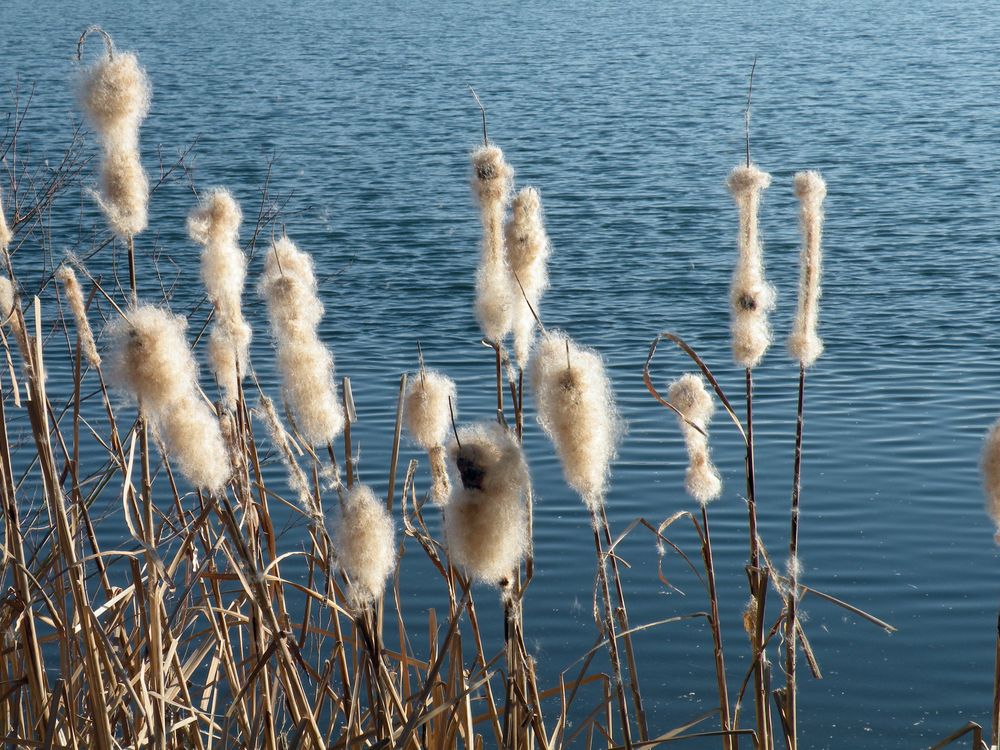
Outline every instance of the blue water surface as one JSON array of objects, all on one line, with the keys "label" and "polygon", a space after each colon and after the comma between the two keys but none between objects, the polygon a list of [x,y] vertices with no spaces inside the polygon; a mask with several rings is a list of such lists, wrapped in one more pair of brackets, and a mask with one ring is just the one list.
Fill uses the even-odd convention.
[{"label": "blue water surface", "polygon": [[[1000,200],[1000,62],[996,48],[1000,18],[991,2],[693,3],[542,3],[183,2],[140,5],[99,0],[7,0],[0,7],[0,69],[4,87],[35,91],[20,142],[34,160],[57,160],[78,120],[72,84],[76,38],[89,23],[104,25],[122,48],[138,50],[153,82],[154,99],[143,133],[143,159],[151,175],[191,144],[190,172],[153,194],[150,230],[138,239],[140,269],[158,264],[174,310],[191,311],[202,300],[196,250],[183,231],[196,189],[225,184],[241,201],[252,225],[269,163],[271,196],[286,202],[283,220],[291,237],[316,258],[326,312],[321,334],[336,352],[338,374],[351,377],[359,420],[354,429],[361,479],[385,492],[399,375],[415,367],[418,339],[429,363],[457,380],[462,419],[492,418],[493,355],[481,345],[471,305],[480,228],[469,186],[468,154],[481,137],[479,114],[466,86],[473,83],[489,109],[490,138],[503,148],[521,183],[541,189],[553,250],[543,319],[603,353],[629,430],[616,465],[607,507],[616,532],[641,515],[654,524],[692,504],[683,492],[684,448],[674,418],[651,399],[640,378],[649,343],[661,329],[679,332],[702,354],[740,410],[743,381],[729,354],[727,290],[735,253],[736,215],[724,178],[744,157],[743,118],[748,70],[757,55],[752,124],[752,158],[775,177],[760,212],[769,276],[778,289],[774,347],[755,377],[761,536],[780,564],[787,544],[797,369],[783,349],[794,307],[799,237],[792,174],[818,168],[828,180],[822,330],[828,350],[808,378],[801,535],[804,582],[856,604],[899,628],[894,636],[818,598],[804,600],[805,627],[824,673],[820,682],[803,675],[800,702],[802,747],[924,748],[968,720],[989,723],[998,585],[992,526],[984,512],[978,467],[982,434],[1000,412],[1000,327],[997,205]],[[586,516],[530,412],[524,440],[537,492],[535,523],[536,576],[525,602],[526,633],[545,688],[594,641],[591,599],[595,559]],[[711,641],[703,624],[662,625],[635,636],[653,734],[682,725],[715,705]],[[740,614],[745,603],[746,522],[742,456],[735,432],[720,411],[711,442],[727,488],[711,512],[733,691],[748,667]],[[667,555],[663,571],[684,593],[663,586],[652,536],[640,528],[620,545],[633,625],[707,608],[705,597],[678,557]],[[412,544],[403,560],[404,603],[414,615],[414,648],[426,648],[425,609],[447,607],[441,583]],[[57,205],[52,242],[56,253],[92,250],[95,236],[70,227],[100,225],[90,199],[76,188]],[[254,365],[265,391],[279,392],[264,312],[251,288],[247,312],[255,329]],[[14,259],[27,287],[43,282],[47,260],[25,245]],[[677,350],[663,347],[653,369],[661,387],[691,366]],[[100,531],[111,544],[128,538],[114,499],[106,501]],[[500,608],[487,590],[477,592],[488,635],[499,650]],[[52,358],[49,391],[69,397],[70,371]],[[306,534],[299,523],[281,537],[285,549],[301,549]],[[147,272],[143,296],[158,300],[160,284]],[[697,559],[692,533],[685,528],[675,539]],[[192,333],[206,322],[204,304],[191,314]],[[110,274],[113,247],[92,260]],[[250,264],[251,285],[263,265],[259,252]],[[12,97],[3,96],[0,115],[12,112]],[[421,454],[407,443],[403,461]]]}]

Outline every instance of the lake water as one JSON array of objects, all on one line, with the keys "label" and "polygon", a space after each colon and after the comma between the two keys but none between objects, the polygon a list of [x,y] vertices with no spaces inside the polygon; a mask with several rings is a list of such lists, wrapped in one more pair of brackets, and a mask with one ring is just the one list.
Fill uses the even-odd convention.
[{"label": "lake water", "polygon": [[[787,541],[797,370],[782,348],[794,307],[799,238],[791,178],[797,169],[821,169],[828,182],[822,333],[828,349],[808,381],[801,543],[805,583],[850,601],[898,627],[892,636],[834,606],[807,597],[805,624],[825,676],[801,681],[801,744],[811,748],[927,746],[968,720],[989,722],[998,585],[993,528],[983,512],[978,463],[982,434],[1000,412],[1000,326],[997,204],[1000,199],[999,16],[991,3],[753,3],[478,4],[440,3],[164,3],[143,8],[94,0],[60,3],[8,0],[0,8],[3,85],[37,85],[23,141],[37,159],[58,157],[74,122],[71,57],[82,28],[101,23],[123,48],[138,50],[154,84],[154,101],[142,138],[147,169],[195,141],[191,176],[198,187],[226,184],[253,215],[269,159],[274,156],[271,190],[289,199],[284,221],[292,238],[316,256],[327,312],[322,331],[355,389],[361,478],[384,492],[399,374],[415,367],[418,339],[430,364],[456,378],[462,418],[491,418],[492,354],[480,345],[471,303],[480,224],[468,185],[468,154],[481,136],[479,114],[465,86],[473,83],[489,109],[490,133],[525,183],[541,189],[554,251],[543,317],[605,355],[628,427],[607,504],[616,531],[641,515],[654,523],[692,504],[683,493],[684,451],[675,420],[651,400],[640,379],[648,344],[661,329],[679,332],[701,352],[737,404],[743,377],[729,358],[727,290],[735,250],[736,212],[724,185],[727,171],[743,159],[743,110],[750,62],[759,55],[753,107],[753,160],[774,175],[761,214],[769,276],[779,290],[775,346],[757,374],[758,487],[762,537],[778,558]],[[525,604],[527,636],[547,687],[595,638],[590,608],[594,560],[584,511],[564,482],[550,446],[530,416],[525,442],[537,490],[536,577]],[[668,625],[636,636],[653,732],[673,728],[713,707],[711,644],[705,627]],[[747,668],[739,619],[745,596],[746,525],[741,456],[733,429],[719,416],[712,439],[727,491],[711,509],[732,682]],[[183,234],[192,191],[177,181],[154,194],[151,230],[140,238],[140,263],[151,264],[155,242],[176,311],[190,310],[200,299],[196,250]],[[634,624],[706,608],[705,598],[676,556],[665,559],[666,571],[687,595],[669,592],[658,580],[652,537],[637,530],[622,546]],[[404,559],[407,605],[414,610],[445,606],[443,593],[414,547]],[[94,214],[77,190],[62,203],[53,238],[56,249],[88,250],[92,238],[60,230]],[[253,304],[254,363],[267,390],[278,392],[263,310]],[[690,367],[676,350],[662,349],[654,370],[661,385]],[[14,260],[29,285],[40,278],[41,260],[25,249]],[[119,541],[127,532],[111,511],[101,532]],[[50,389],[65,388],[67,373],[53,363]],[[294,528],[282,540],[289,550],[302,543]],[[204,320],[204,307],[191,316],[195,331]],[[694,555],[689,532],[676,537]],[[107,269],[109,250],[93,262]]]}]

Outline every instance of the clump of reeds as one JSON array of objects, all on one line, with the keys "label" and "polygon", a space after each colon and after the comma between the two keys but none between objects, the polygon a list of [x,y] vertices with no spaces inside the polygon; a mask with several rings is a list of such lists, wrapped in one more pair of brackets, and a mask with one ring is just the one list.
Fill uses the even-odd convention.
[{"label": "clump of reeds", "polygon": [[446,541],[452,561],[473,579],[490,584],[500,584],[510,580],[529,548],[527,494],[530,478],[522,449],[506,429],[496,423],[478,423],[460,428],[448,447],[452,468],[456,475],[451,496],[445,508]]},{"label": "clump of reeds", "polygon": [[567,483],[577,491],[590,511],[595,514],[603,505],[610,470],[624,426],[617,409],[612,388],[601,357],[596,351],[578,346],[567,334],[556,330],[547,330],[540,336],[532,361],[532,380],[539,422],[552,441],[560,458]]},{"label": "clump of reeds", "polygon": [[721,477],[712,462],[708,440],[707,429],[714,413],[715,406],[701,376],[688,373],[682,376],[671,384],[668,390],[668,399],[679,412],[679,421],[689,458],[685,484],[689,495],[703,505],[717,498],[722,492]]},{"label": "clump of reeds", "polygon": [[432,370],[422,369],[409,380],[405,396],[405,412],[407,427],[411,436],[428,454],[432,478],[431,498],[438,505],[446,504],[450,491],[450,483],[447,470],[445,443],[449,433],[456,394],[455,383],[449,377]]},{"label": "clump of reeds", "polygon": [[238,398],[239,383],[246,371],[252,332],[242,313],[242,296],[246,272],[246,259],[238,243],[238,231],[242,216],[240,207],[230,193],[223,189],[216,189],[207,194],[189,216],[187,226],[190,237],[203,247],[201,262],[202,279],[207,293],[214,306],[214,324],[209,340],[209,360],[216,377],[221,386],[227,405],[232,406]]},{"label": "clump of reeds", "polygon": [[473,188],[480,207],[483,230],[481,256],[476,278],[476,313],[484,338],[498,346],[511,330],[514,298],[511,275],[504,243],[504,216],[513,184],[513,170],[507,163],[500,148],[494,145],[485,145],[472,153],[473,172]]},{"label": "clump of reeds", "polygon": [[337,563],[350,580],[348,599],[354,609],[361,610],[382,596],[386,581],[394,569],[396,557],[393,522],[385,506],[367,485],[357,484],[344,498],[339,516],[335,519],[332,537]]},{"label": "clump of reeds", "polygon": [[151,94],[149,81],[135,54],[116,50],[106,35],[107,51],[82,72],[79,87],[79,98],[83,110],[100,139],[102,150],[100,189],[95,195],[113,231],[124,240],[129,240],[147,227],[148,179],[142,166],[139,149],[139,129],[148,112]]},{"label": "clump of reeds", "polygon": [[522,371],[527,365],[536,325],[536,316],[540,315],[539,303],[548,283],[547,261],[550,253],[550,247],[543,221],[541,199],[538,190],[532,187],[525,187],[518,192],[512,202],[511,213],[505,228],[505,238],[508,260],[516,282],[514,298],[512,305],[512,322],[515,356]]},{"label": "clump of reeds", "polygon": [[797,309],[792,331],[788,343],[790,353],[805,367],[811,367],[823,352],[823,343],[817,332],[821,291],[822,256],[821,245],[823,214],[822,205],[826,195],[826,185],[821,175],[813,170],[796,173],[794,180],[795,192],[800,202],[800,219],[803,241],[800,257],[800,276]]},{"label": "clump of reeds", "polygon": [[56,277],[62,285],[75,320],[80,342],[81,352],[92,367],[99,368],[101,364],[101,359],[87,315],[83,292],[73,268],[67,264],[62,264],[56,272]]},{"label": "clump of reeds", "polygon": [[231,474],[228,455],[217,418],[198,389],[197,366],[185,337],[186,320],[150,304],[127,310],[127,317],[111,324],[108,331],[111,347],[109,354],[109,370],[112,382],[135,397],[141,411],[161,437],[170,455],[180,470],[196,487],[216,492],[223,490]]},{"label": "clump of reeds", "polygon": [[317,295],[317,285],[311,256],[300,250],[286,236],[274,241],[265,261],[265,268],[259,286],[260,292],[267,302],[284,396],[295,420],[295,426],[309,443],[316,445],[329,443],[344,429],[344,415],[333,378],[333,355],[319,338],[317,328],[325,310]]},{"label": "clump of reeds", "polygon": [[738,255],[730,291],[732,348],[735,361],[744,368],[753,368],[760,362],[770,345],[772,337],[768,314],[774,307],[775,295],[773,287],[764,278],[763,251],[759,234],[758,212],[762,192],[770,185],[771,176],[754,165],[736,167],[729,176],[728,185],[739,210],[739,232]]}]

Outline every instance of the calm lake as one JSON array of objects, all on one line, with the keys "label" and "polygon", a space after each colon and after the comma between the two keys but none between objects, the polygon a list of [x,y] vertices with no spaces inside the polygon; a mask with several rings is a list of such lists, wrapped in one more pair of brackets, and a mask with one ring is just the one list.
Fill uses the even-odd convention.
[{"label": "calm lake", "polygon": [[[736,210],[724,184],[727,172],[744,158],[743,115],[750,62],[758,55],[752,110],[752,158],[775,178],[760,211],[769,277],[779,290],[775,345],[757,374],[758,505],[763,539],[779,561],[787,546],[797,369],[783,349],[795,303],[799,238],[792,174],[818,168],[829,182],[821,331],[828,349],[808,378],[800,551],[804,583],[849,601],[898,627],[893,636],[820,599],[805,598],[805,625],[824,677],[801,679],[800,735],[804,748],[914,748],[929,745],[971,719],[988,725],[1000,578],[978,470],[982,435],[1000,411],[999,205],[1000,201],[999,14],[991,2],[757,3],[472,4],[438,3],[162,3],[143,7],[97,0],[59,2],[7,0],[0,7],[2,85],[36,90],[21,142],[35,160],[59,158],[78,119],[72,85],[76,39],[87,24],[102,24],[123,48],[137,50],[153,82],[154,102],[143,132],[143,156],[150,173],[192,144],[189,176],[197,187],[229,186],[252,223],[270,162],[272,199],[287,201],[282,220],[293,240],[315,255],[327,312],[321,328],[355,394],[361,479],[385,492],[399,377],[416,367],[418,340],[429,363],[458,382],[460,420],[493,417],[493,353],[481,345],[472,306],[480,227],[469,184],[468,154],[482,138],[479,113],[466,85],[473,84],[489,110],[490,135],[517,171],[517,182],[540,188],[553,247],[543,318],[605,356],[629,430],[616,465],[607,507],[616,533],[640,516],[654,524],[693,504],[683,492],[686,457],[676,420],[651,399],[641,380],[650,341],[663,329],[680,333],[701,353],[741,411],[743,379],[729,352],[727,291],[736,245]],[[526,420],[525,444],[536,488],[536,575],[525,600],[526,633],[546,688],[595,641],[591,611],[594,559],[588,520],[532,414]],[[715,701],[710,632],[698,622],[654,627],[635,636],[652,731],[668,731],[711,709]],[[748,665],[741,616],[746,597],[746,514],[739,437],[719,410],[711,443],[727,489],[711,509],[730,675],[736,689]],[[139,241],[140,265],[158,264],[174,310],[191,314],[193,332],[206,321],[195,246],[186,237],[183,221],[196,198],[183,178],[153,194],[150,229]],[[653,536],[639,528],[620,547],[633,625],[707,609],[706,596],[679,557],[664,557],[664,573],[684,594],[662,585]],[[91,200],[74,187],[53,216],[54,249],[88,252],[94,236],[74,229],[97,221]],[[445,593],[415,544],[403,559],[403,591],[418,626],[424,609],[445,607]],[[253,362],[264,389],[279,393],[265,315],[251,285],[246,308],[255,330]],[[678,350],[663,347],[653,367],[660,386],[691,368]],[[29,288],[43,279],[48,260],[21,249],[14,261]],[[128,538],[110,497],[99,528],[111,543]],[[71,379],[65,363],[50,363],[50,393],[66,397]],[[481,611],[496,614],[486,633],[499,650],[500,607],[481,589]],[[282,536],[289,551],[304,544],[301,522]],[[111,248],[92,260],[94,270],[111,273]],[[692,556],[698,552],[686,528],[672,537]],[[145,275],[147,300],[161,295],[155,275]],[[250,285],[263,267],[260,253],[251,262]],[[3,96],[0,117],[12,112],[12,97]],[[426,619],[413,642],[425,648]],[[421,453],[407,443],[402,464]]]}]

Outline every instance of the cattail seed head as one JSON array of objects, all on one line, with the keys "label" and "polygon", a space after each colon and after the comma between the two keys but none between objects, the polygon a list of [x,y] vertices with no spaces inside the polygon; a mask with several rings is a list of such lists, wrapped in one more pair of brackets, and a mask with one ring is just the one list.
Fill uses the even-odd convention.
[{"label": "cattail seed head", "polygon": [[997,529],[996,541],[1000,545],[1000,419],[991,426],[986,438],[982,456],[982,469],[986,499],[986,511],[996,525]]},{"label": "cattail seed head", "polygon": [[536,323],[532,310],[540,316],[539,303],[542,295],[548,285],[547,261],[550,253],[550,247],[543,221],[540,194],[534,187],[524,187],[514,198],[510,217],[505,228],[505,241],[509,264],[515,276],[513,292],[512,315],[515,355],[521,368],[526,369]]},{"label": "cattail seed head", "polygon": [[382,595],[386,581],[395,567],[396,557],[393,522],[385,506],[368,486],[358,483],[348,494],[343,503],[341,512],[334,522],[332,537],[337,563],[350,579],[348,598],[350,605],[357,611],[369,605]]},{"label": "cattail seed head", "polygon": [[455,403],[456,389],[454,381],[444,375],[432,370],[422,370],[409,378],[404,404],[407,427],[412,438],[425,450],[429,450],[446,442],[451,426],[451,404]]},{"label": "cattail seed head", "polygon": [[227,190],[217,189],[207,194],[198,207],[188,217],[188,232],[192,239],[203,247],[201,259],[202,277],[207,293],[215,308],[214,326],[209,338],[209,358],[213,371],[223,390],[226,403],[231,407],[237,400],[240,380],[247,369],[252,332],[242,314],[242,296],[246,273],[246,259],[238,243],[238,230],[242,216],[239,206]]},{"label": "cattail seed head", "polygon": [[771,331],[767,316],[774,306],[775,290],[764,278],[763,252],[759,234],[758,211],[762,192],[770,185],[771,177],[754,165],[737,167],[729,174],[728,185],[739,210],[739,252],[730,290],[732,348],[735,361],[744,368],[753,368],[760,362],[771,343]]},{"label": "cattail seed head", "polygon": [[5,276],[0,276],[0,323],[11,324],[13,317],[14,307],[16,303],[16,291],[13,284],[10,279]]},{"label": "cattail seed head", "polygon": [[[689,466],[686,473],[686,490],[693,498],[703,505],[717,498],[721,493],[722,488],[721,477],[711,461],[707,435],[707,429],[715,409],[714,402],[700,375],[686,374],[669,385],[668,399],[683,416],[679,421],[689,457]],[[704,432],[699,432],[692,423]]]},{"label": "cattail seed head", "polygon": [[149,304],[128,310],[126,319],[114,321],[107,332],[111,345],[108,371],[112,383],[127,391],[137,400],[140,410],[160,436],[181,472],[198,488],[221,492],[230,476],[231,470],[219,423],[198,390],[196,363],[185,338],[186,320]]},{"label": "cattail seed head", "polygon": [[79,98],[84,113],[97,132],[102,144],[101,188],[96,197],[113,231],[123,239],[130,239],[146,228],[148,222],[147,209],[149,192],[148,179],[142,167],[139,152],[139,129],[148,112],[150,99],[149,82],[134,53],[105,54],[83,71],[79,88]]},{"label": "cattail seed head", "polygon": [[473,578],[491,585],[510,579],[530,545],[526,501],[530,478],[521,448],[505,429],[494,423],[480,423],[460,428],[458,439],[451,442],[448,449],[455,474],[452,493],[444,512],[447,544],[452,561]]},{"label": "cattail seed head", "polygon": [[817,332],[821,291],[822,255],[821,244],[823,216],[822,205],[826,195],[826,184],[819,172],[805,171],[796,174],[794,180],[795,192],[800,202],[800,220],[803,242],[800,259],[799,295],[795,320],[788,344],[791,355],[805,367],[811,367],[823,352],[823,343]]},{"label": "cattail seed head", "polygon": [[98,352],[91,327],[87,315],[83,292],[73,268],[64,263],[57,271],[55,276],[63,287],[66,297],[75,320],[80,341],[81,352],[89,363],[95,368],[101,367],[101,358]]},{"label": "cattail seed head", "polygon": [[485,338],[499,344],[511,329],[514,297],[513,282],[506,256],[504,241],[503,219],[513,183],[513,170],[505,161],[501,150],[492,144],[476,149],[472,156],[474,176],[473,188],[480,207],[483,229],[483,235],[480,264],[476,275],[476,315]]},{"label": "cattail seed head", "polygon": [[282,377],[283,392],[300,431],[307,441],[314,445],[331,442],[344,428],[344,414],[333,380],[333,355],[319,339],[317,328],[324,311],[318,297],[312,258],[297,248],[286,236],[274,242],[267,256],[259,288],[261,295],[266,299],[277,353],[277,364]]},{"label": "cattail seed head", "polygon": [[617,409],[612,388],[600,356],[596,351],[579,347],[564,332],[549,330],[541,335],[532,362],[532,379],[539,422],[552,441],[561,460],[566,480],[593,513],[603,505],[611,461],[615,458],[624,426]]},{"label": "cattail seed head", "polygon": [[120,130],[137,130],[149,111],[151,92],[148,78],[134,53],[116,51],[113,57],[107,54],[103,55],[84,71],[80,84],[80,101],[85,114],[94,128],[104,136]]}]

